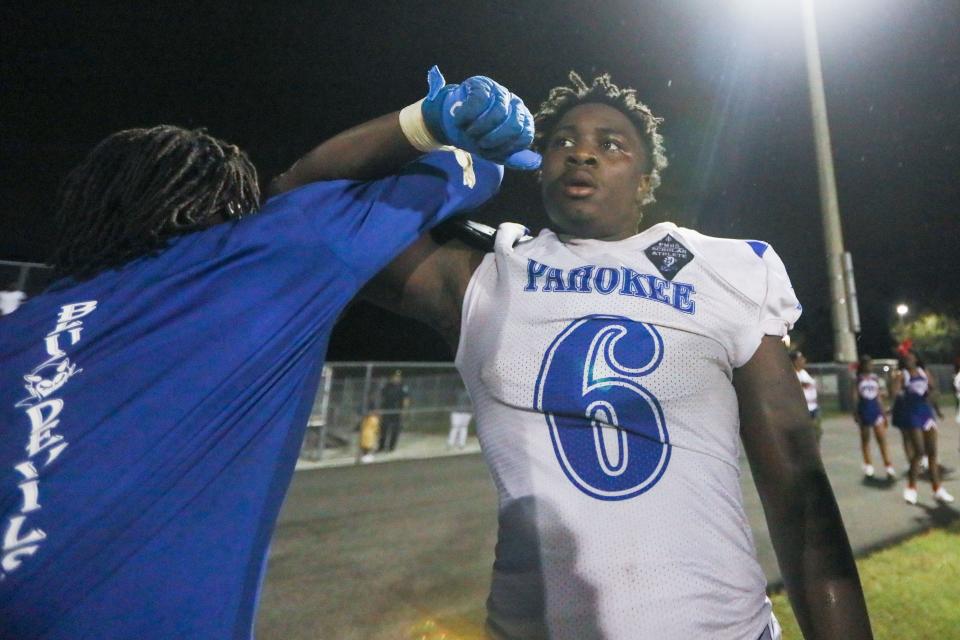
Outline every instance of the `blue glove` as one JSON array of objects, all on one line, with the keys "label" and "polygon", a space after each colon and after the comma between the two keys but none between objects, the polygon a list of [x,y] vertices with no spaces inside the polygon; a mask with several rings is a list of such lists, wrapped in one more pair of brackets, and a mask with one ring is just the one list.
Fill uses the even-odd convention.
[{"label": "blue glove", "polygon": [[422,104],[421,111],[428,129],[437,140],[475,154],[493,162],[518,170],[534,170],[540,167],[542,157],[528,148],[533,140],[534,132],[533,117],[521,99],[486,76],[474,76],[459,84],[446,84],[438,68],[434,65],[428,73],[429,92]]}]

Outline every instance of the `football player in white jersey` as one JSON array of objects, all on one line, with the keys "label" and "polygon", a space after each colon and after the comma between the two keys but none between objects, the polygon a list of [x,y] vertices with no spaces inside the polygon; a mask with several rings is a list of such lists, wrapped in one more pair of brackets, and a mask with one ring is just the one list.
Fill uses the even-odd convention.
[{"label": "football player in white jersey", "polygon": [[478,434],[499,495],[499,530],[486,625],[495,639],[613,640],[749,640],[779,638],[742,501],[738,462],[741,438],[755,478],[788,593],[807,640],[872,638],[860,582],[841,517],[819,455],[801,391],[781,339],[800,313],[782,262],[767,243],[713,238],[664,222],[641,230],[641,205],[651,201],[666,161],[656,119],[631,89],[620,89],[605,75],[588,84],[572,73],[571,86],[554,88],[537,116],[537,148],[543,155],[541,186],[543,203],[556,231],[544,230],[534,239],[523,239],[519,225],[501,225],[493,252],[485,255],[456,240],[441,245],[426,236],[391,265],[367,290],[367,298],[435,326],[450,342],[473,401]]}]

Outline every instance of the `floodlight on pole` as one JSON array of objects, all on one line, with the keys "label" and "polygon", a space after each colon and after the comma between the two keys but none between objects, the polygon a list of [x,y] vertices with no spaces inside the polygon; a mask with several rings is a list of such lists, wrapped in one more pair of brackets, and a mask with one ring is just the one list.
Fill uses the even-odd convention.
[{"label": "floodlight on pole", "polygon": [[897,333],[901,333],[901,338],[905,327],[905,317],[909,312],[909,308],[905,303],[900,303],[896,305],[895,310],[897,314]]},{"label": "floodlight on pole", "polygon": [[[857,362],[857,348],[854,332],[859,329],[859,315],[855,305],[855,294],[851,259],[847,258],[845,274],[844,248],[830,138],[815,13],[813,0],[800,0],[809,94],[817,163],[821,215],[827,264],[835,362],[847,363]],[[750,20],[771,16],[771,12],[788,4],[796,5],[797,0],[738,0],[737,5]]]},{"label": "floodlight on pole", "polygon": [[835,361],[848,363],[857,361],[856,341],[849,322],[852,315],[848,309],[849,303],[844,276],[843,261],[844,249],[830,139],[813,0],[802,0],[805,48],[818,170],[820,200],[830,289]]}]

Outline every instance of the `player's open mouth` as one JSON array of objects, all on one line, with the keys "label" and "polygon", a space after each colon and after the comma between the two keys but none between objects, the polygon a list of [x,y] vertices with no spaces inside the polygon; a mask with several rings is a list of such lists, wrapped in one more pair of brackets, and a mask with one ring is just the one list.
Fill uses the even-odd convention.
[{"label": "player's open mouth", "polygon": [[564,187],[563,192],[568,198],[579,199],[586,198],[593,194],[596,190],[594,187],[582,185],[568,185]]},{"label": "player's open mouth", "polygon": [[569,175],[565,175],[561,180],[563,187],[563,193],[566,197],[577,199],[586,198],[592,195],[598,189],[592,176],[588,172],[582,171],[578,171]]}]

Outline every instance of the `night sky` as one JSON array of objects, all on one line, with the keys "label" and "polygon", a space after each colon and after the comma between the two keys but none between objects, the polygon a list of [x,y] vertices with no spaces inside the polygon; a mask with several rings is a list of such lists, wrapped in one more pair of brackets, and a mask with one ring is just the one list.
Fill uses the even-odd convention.
[{"label": "night sky", "polygon": [[[782,7],[752,13],[736,0],[513,2],[324,2],[242,3],[164,2],[152,7],[118,7],[119,3],[88,3],[85,9],[4,2],[0,69],[0,145],[4,170],[0,176],[0,259],[44,260],[51,235],[50,211],[57,182],[99,140],[117,129],[166,123],[203,127],[249,151],[265,182],[318,142],[349,126],[413,102],[425,93],[425,71],[436,62],[451,82],[475,74],[490,75],[523,97],[531,109],[574,68],[586,76],[608,70],[619,84],[634,86],[662,118],[670,163],[648,221],[672,220],[708,234],[769,240],[783,258],[806,311],[797,328],[811,361],[831,359],[828,294],[798,1],[756,3]],[[875,355],[888,355],[894,304],[904,300],[915,310],[960,313],[960,221],[960,2],[930,0],[851,0],[818,3],[821,48],[845,242],[854,257],[863,325],[860,348]],[[359,303],[348,311],[333,337],[331,360],[399,359],[444,360],[451,356],[434,333]],[[492,225],[510,218],[537,230],[546,224],[531,175],[508,175],[500,196],[474,217]]]}]

